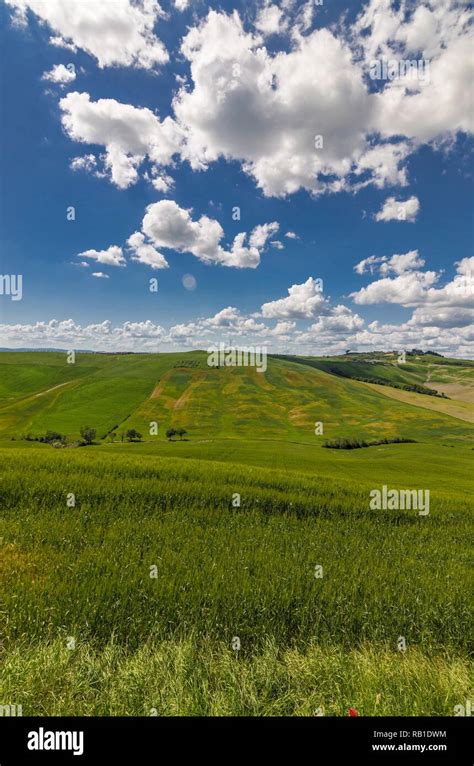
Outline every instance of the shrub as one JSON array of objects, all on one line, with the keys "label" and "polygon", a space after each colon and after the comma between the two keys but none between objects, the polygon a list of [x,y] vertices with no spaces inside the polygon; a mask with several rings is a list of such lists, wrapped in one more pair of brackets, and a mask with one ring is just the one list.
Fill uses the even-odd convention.
[{"label": "shrub", "polygon": [[135,429],[131,428],[126,431],[125,436],[126,437],[128,441],[141,440],[142,436],[142,434]]},{"label": "shrub", "polygon": [[381,439],[368,442],[361,439],[342,437],[338,437],[325,441],[322,446],[325,448],[338,449],[354,449],[393,443],[415,443],[415,440],[401,437],[397,437],[389,438],[385,437]]}]

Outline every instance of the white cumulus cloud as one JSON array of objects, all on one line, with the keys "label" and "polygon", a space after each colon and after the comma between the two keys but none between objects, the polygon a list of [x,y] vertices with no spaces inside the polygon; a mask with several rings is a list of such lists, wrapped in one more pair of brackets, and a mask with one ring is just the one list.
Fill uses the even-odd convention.
[{"label": "white cumulus cloud", "polygon": [[64,85],[73,82],[76,78],[76,73],[73,68],[69,68],[62,64],[59,64],[52,67],[50,71],[43,73],[42,79],[56,84],[60,84]]},{"label": "white cumulus cloud", "polygon": [[225,248],[221,243],[224,237],[224,232],[219,222],[204,215],[194,221],[190,211],[182,208],[173,200],[162,200],[148,206],[142,224],[142,232],[154,246],[160,248],[168,248],[177,252],[189,252],[203,262],[209,264],[215,263],[223,266],[239,268],[256,268],[260,262],[260,251],[276,224],[263,225],[254,229],[250,236],[250,243],[246,244],[247,235],[244,231],[236,235],[230,248]]},{"label": "white cumulus cloud", "polygon": [[94,103],[87,93],[72,92],[60,100],[63,126],[71,139],[83,143],[101,145],[105,147],[105,166],[110,172],[112,181],[120,188],[127,188],[138,180],[138,167],[147,155],[155,167],[170,164],[173,156],[179,149],[179,132],[173,120],[168,117],[161,121],[149,108],[136,108],[130,105],[121,103],[113,99],[100,99]]},{"label": "white cumulus cloud", "polygon": [[322,293],[319,281],[310,276],[304,283],[292,285],[288,290],[288,296],[277,300],[262,304],[262,316],[266,318],[291,319],[299,318],[308,319],[320,314],[328,311],[328,304]]},{"label": "white cumulus cloud", "polygon": [[163,12],[157,0],[6,0],[6,4],[14,10],[16,24],[26,24],[28,20],[28,12],[35,14],[44,24],[48,25],[52,33],[51,41],[53,45],[83,50],[97,60],[99,67],[124,66],[151,69],[168,61],[168,54],[163,44],[154,33],[154,26]]},{"label": "white cumulus cloud", "polygon": [[375,214],[375,221],[382,221],[386,222],[394,220],[399,221],[415,222],[417,216],[420,208],[419,200],[416,196],[412,196],[404,201],[398,200],[394,197],[390,197],[386,199],[380,211]]},{"label": "white cumulus cloud", "polygon": [[105,250],[99,250],[91,249],[78,253],[77,258],[88,258],[94,260],[98,263],[110,266],[119,267],[123,267],[127,265],[123,253],[122,248],[113,244]]},{"label": "white cumulus cloud", "polygon": [[150,267],[155,270],[167,268],[169,265],[164,256],[156,250],[153,246],[148,243],[146,243],[144,235],[140,232],[136,232],[127,239],[127,244],[132,253],[131,260],[139,262]]}]

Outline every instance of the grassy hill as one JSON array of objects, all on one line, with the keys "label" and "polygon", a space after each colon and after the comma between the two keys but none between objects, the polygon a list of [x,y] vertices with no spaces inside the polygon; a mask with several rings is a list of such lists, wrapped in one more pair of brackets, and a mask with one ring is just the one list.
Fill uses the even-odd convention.
[{"label": "grassy hill", "polygon": [[400,362],[398,353],[350,354],[334,357],[316,357],[294,356],[281,357],[322,370],[341,377],[371,381],[375,379],[388,385],[418,385],[437,390],[437,383],[458,384],[474,389],[474,362],[467,360],[452,359],[431,354],[407,354],[404,362]]},{"label": "grassy hill", "polygon": [[[209,369],[204,352],[148,355],[77,354],[75,365],[67,365],[65,353],[0,353],[0,574],[2,598],[0,698],[22,704],[24,715],[151,715],[302,715],[345,715],[352,705],[363,715],[452,715],[454,706],[472,697],[469,538],[472,531],[472,426],[456,413],[426,410],[425,399],[450,407],[470,402],[422,395],[362,382],[296,359],[270,359],[264,375],[248,368]],[[430,515],[422,517],[412,510],[372,511],[369,505],[370,490],[384,486],[430,490]],[[469,390],[472,366],[423,358],[417,361],[417,380],[430,379]],[[85,423],[98,429],[95,446],[57,450],[46,444],[20,439],[21,434],[58,430],[74,442]],[[321,448],[326,438],[351,436],[377,439],[396,435],[416,439],[416,443],[388,444],[350,451]],[[168,442],[164,433],[169,426],[187,428],[189,440]],[[119,434],[133,426],[143,433],[142,443],[122,442]],[[388,391],[411,396],[410,402],[390,399]],[[159,423],[158,436],[148,434],[151,420]],[[406,652],[397,651],[400,635],[407,641]],[[315,422],[323,422],[324,434],[315,435]],[[115,425],[119,438],[114,443],[108,434]]]},{"label": "grassy hill", "polygon": [[[124,355],[76,354],[76,364],[67,364],[66,354],[6,353],[0,355],[0,439],[31,433],[38,436],[51,428],[74,438],[82,425],[91,424],[101,438],[115,428],[117,434],[131,427],[137,428],[147,439],[151,421],[159,424],[158,441],[164,438],[167,427],[184,427],[194,439],[223,437],[299,441],[315,445],[315,422],[323,422],[325,439],[340,436],[358,436],[371,439],[397,436],[431,440],[439,438],[465,440],[469,432],[462,419],[450,417],[449,406],[442,412],[424,411],[425,397],[415,393],[409,403],[388,400],[384,393],[349,378],[367,367],[388,379],[426,381],[432,366],[431,359],[424,359],[401,371],[396,364],[336,361],[269,359],[267,372],[259,373],[254,368],[236,367],[209,368],[205,351],[182,354]],[[456,369],[456,375],[474,376],[474,366]]]}]

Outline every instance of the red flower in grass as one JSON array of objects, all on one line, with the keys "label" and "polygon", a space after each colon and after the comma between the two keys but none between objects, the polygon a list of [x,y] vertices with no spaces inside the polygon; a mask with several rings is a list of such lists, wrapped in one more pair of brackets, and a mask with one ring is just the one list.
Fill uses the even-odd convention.
[{"label": "red flower in grass", "polygon": [[359,715],[357,710],[353,707],[351,707],[350,709],[349,707],[348,715],[351,717],[355,717]]}]

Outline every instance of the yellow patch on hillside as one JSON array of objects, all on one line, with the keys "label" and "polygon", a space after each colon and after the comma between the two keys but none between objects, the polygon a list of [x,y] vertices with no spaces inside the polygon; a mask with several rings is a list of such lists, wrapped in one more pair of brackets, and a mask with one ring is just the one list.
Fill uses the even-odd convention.
[{"label": "yellow patch on hillside", "polygon": [[467,422],[474,423],[474,405],[456,400],[447,400],[432,396],[376,384],[368,383],[363,383],[368,387],[389,398],[401,401],[407,404],[435,411]]},{"label": "yellow patch on hillside", "polygon": [[474,405],[474,386],[462,384],[450,383],[443,384],[430,382],[430,387],[434,389],[439,393],[445,393],[450,399],[465,402]]}]

